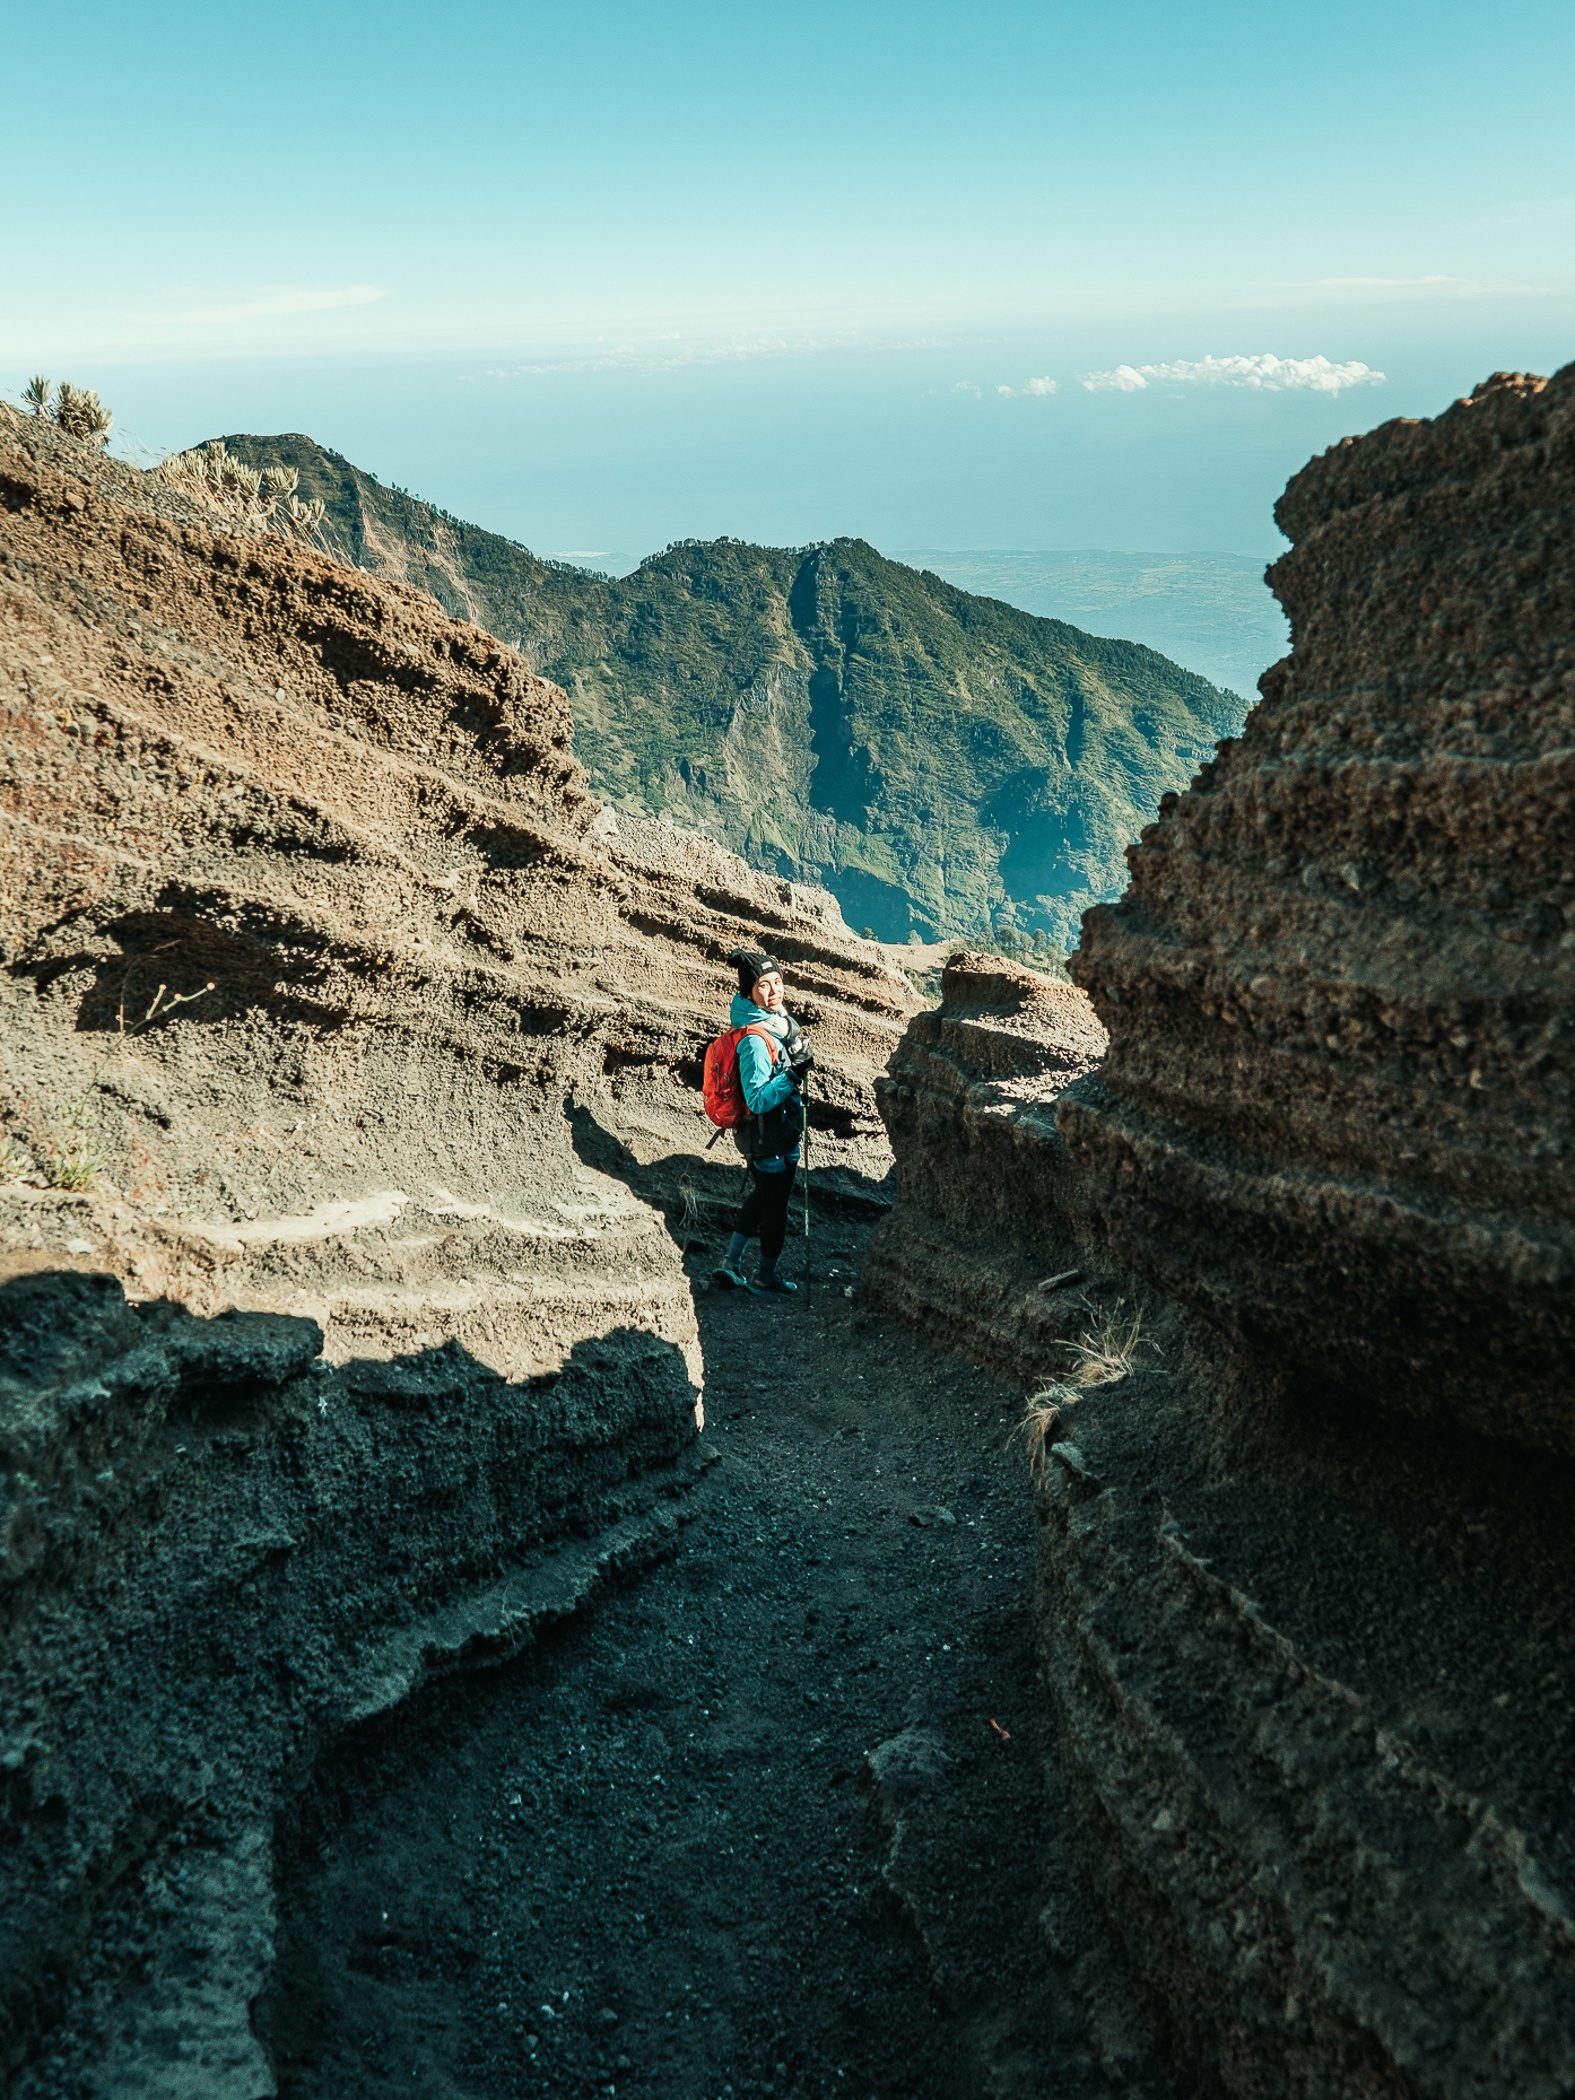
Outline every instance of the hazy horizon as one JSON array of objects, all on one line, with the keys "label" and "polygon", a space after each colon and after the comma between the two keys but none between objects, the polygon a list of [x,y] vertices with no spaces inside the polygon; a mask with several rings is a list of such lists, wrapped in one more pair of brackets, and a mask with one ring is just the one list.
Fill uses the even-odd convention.
[{"label": "hazy horizon", "polygon": [[35,370],[96,387],[151,455],[223,430],[303,430],[389,480],[537,548],[632,548],[724,534],[791,545],[853,533],[883,546],[1274,554],[1273,500],[1308,456],[1393,416],[1433,415],[1496,368],[1554,369],[1575,353],[1575,134],[1564,103],[1575,54],[1575,10],[1532,0],[1500,36],[1456,0],[1382,7],[1334,0],[1315,19],[1228,3],[1198,17],[1139,0],[1119,14],[1000,0],[963,20],[931,3],[805,4],[792,23],[699,0],[656,12],[615,0],[594,12],[466,0],[437,20],[412,6],[278,7],[264,18],[163,0],[129,14],[98,0],[67,0],[7,28],[18,79],[50,80],[72,51],[70,152],[49,94],[14,96],[0,150],[11,208],[1,226],[0,391],[14,395]]}]

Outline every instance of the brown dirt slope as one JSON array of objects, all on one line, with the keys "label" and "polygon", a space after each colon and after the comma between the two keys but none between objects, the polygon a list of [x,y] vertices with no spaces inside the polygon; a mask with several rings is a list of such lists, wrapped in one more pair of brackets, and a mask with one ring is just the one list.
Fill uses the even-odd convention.
[{"label": "brown dirt slope", "polygon": [[814,1137],[827,1200],[877,1206],[889,1159],[870,1093],[913,995],[821,896],[766,877],[663,825],[620,836],[585,790],[561,692],[426,598],[278,542],[240,539],[57,433],[8,415],[0,426],[0,963],[0,1456],[1,2063],[23,2092],[196,2090],[245,2100],[272,2087],[247,2011],[271,1960],[271,1821],[281,1794],[338,1729],[479,1644],[504,1653],[672,1536],[670,1501],[691,1475],[700,1368],[692,1300],[674,1235],[724,1170],[699,1154],[698,1057],[731,988],[721,958],[744,937],[781,954],[823,1063]]}]

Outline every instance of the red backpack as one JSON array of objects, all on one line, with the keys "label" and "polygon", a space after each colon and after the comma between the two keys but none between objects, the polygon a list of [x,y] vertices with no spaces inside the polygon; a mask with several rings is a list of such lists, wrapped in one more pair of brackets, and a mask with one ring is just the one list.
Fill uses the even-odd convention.
[{"label": "red backpack", "polygon": [[750,1114],[741,1084],[737,1052],[739,1040],[746,1034],[757,1034],[766,1041],[774,1065],[779,1059],[779,1046],[771,1031],[759,1024],[724,1031],[709,1044],[705,1053],[703,1073],[703,1096],[705,1111],[710,1121],[721,1131],[736,1129],[748,1121]]}]

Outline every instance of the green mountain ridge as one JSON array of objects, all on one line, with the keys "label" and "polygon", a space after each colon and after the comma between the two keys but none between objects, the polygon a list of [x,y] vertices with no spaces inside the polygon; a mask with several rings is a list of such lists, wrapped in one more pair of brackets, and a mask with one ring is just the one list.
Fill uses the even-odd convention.
[{"label": "green mountain ridge", "polygon": [[672,818],[715,837],[758,867],[832,890],[850,922],[890,940],[1033,933],[1069,945],[1084,909],[1125,886],[1124,853],[1168,790],[1184,788],[1221,736],[1239,729],[1246,703],[1140,644],[1102,638],[956,587],[849,538],[793,550],[728,540],[678,542],[619,580],[548,559],[385,484],[304,435],[227,436],[228,449],[257,466],[277,462],[298,469],[304,495],[323,498],[331,531],[358,566],[417,586],[514,647],[569,694],[579,754],[598,792],[619,809]]}]

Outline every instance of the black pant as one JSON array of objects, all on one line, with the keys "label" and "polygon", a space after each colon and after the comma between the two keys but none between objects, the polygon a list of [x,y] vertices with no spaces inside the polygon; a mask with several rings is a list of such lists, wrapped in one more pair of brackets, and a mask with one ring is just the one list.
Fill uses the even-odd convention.
[{"label": "black pant", "polygon": [[786,1234],[788,1205],[796,1174],[796,1162],[789,1162],[781,1172],[763,1172],[751,1160],[748,1164],[749,1187],[738,1213],[734,1230],[749,1237],[759,1236],[762,1266],[769,1270],[781,1254]]}]

